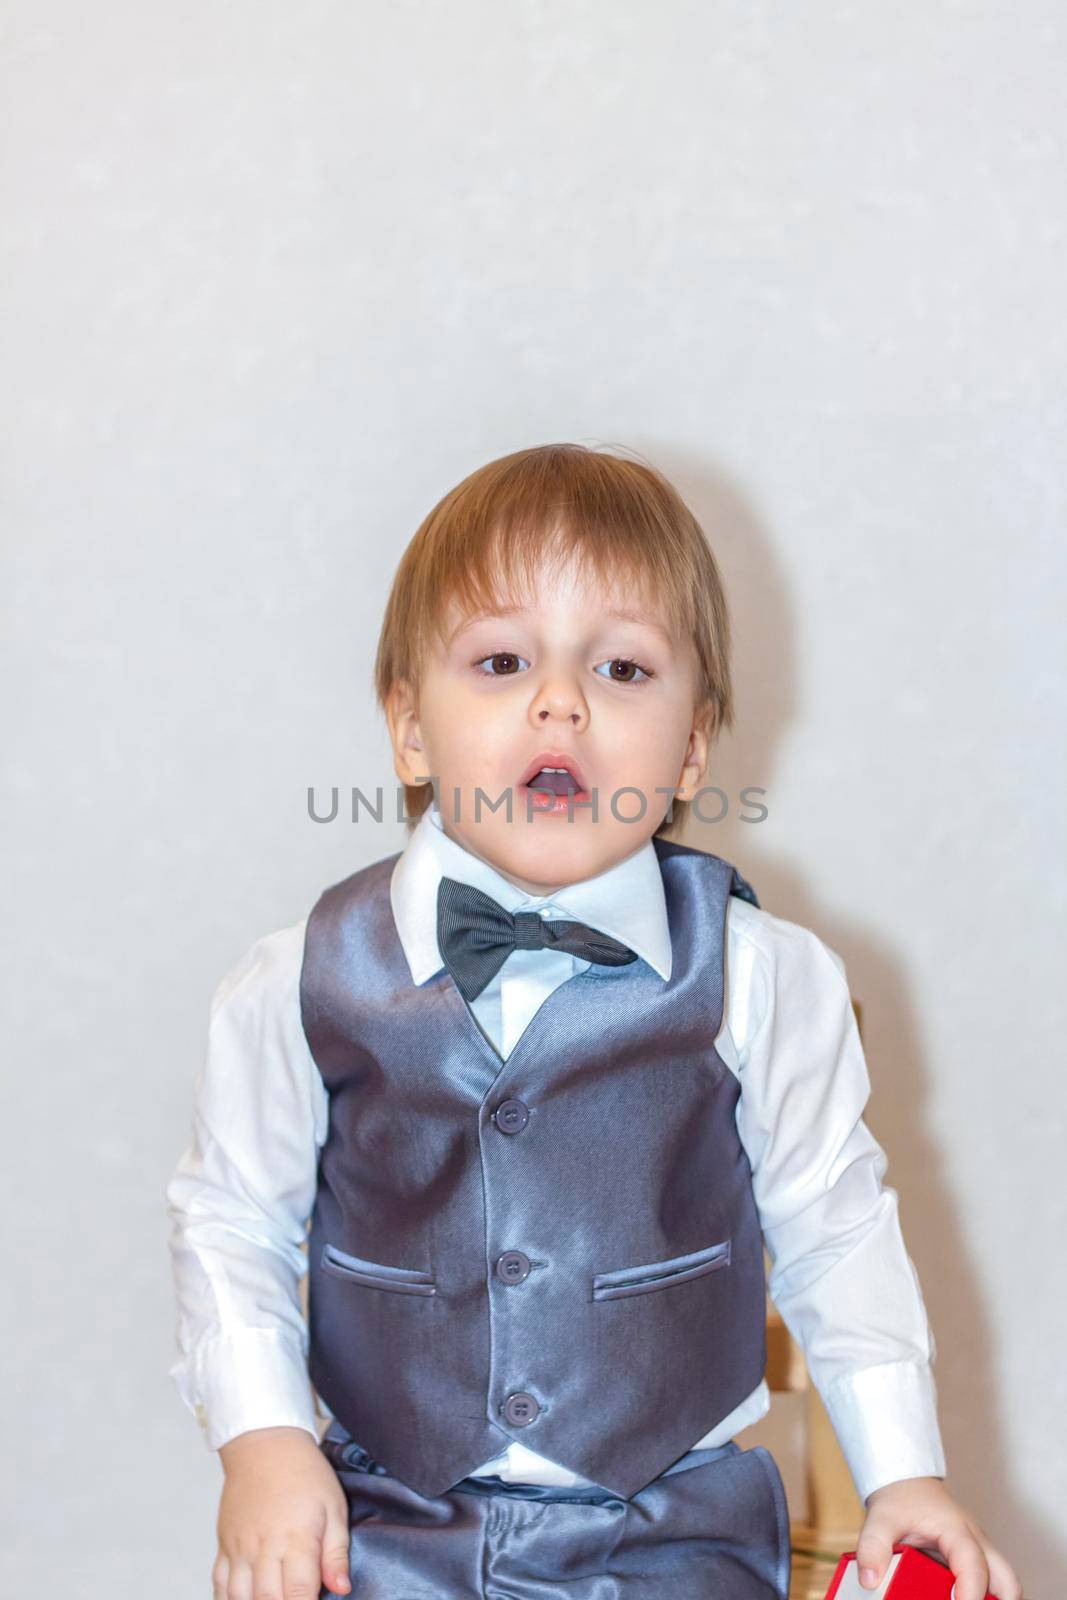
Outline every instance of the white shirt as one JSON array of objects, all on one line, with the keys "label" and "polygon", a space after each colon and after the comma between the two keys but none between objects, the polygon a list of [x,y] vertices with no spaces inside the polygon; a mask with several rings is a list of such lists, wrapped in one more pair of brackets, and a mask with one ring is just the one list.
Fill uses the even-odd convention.
[{"label": "white shirt", "polygon": [[[842,960],[813,932],[730,895],[726,920],[726,995],[716,1051],[741,1083],[735,1122],[751,1166],[754,1196],[772,1266],[768,1286],[826,1406],[861,1497],[897,1478],[946,1475],[932,1367],[936,1352],[917,1276],[900,1233],[896,1191],[882,1185],[887,1159],[861,1118],[871,1088]],[[167,1187],[181,1357],[169,1371],[213,1450],[249,1429],[292,1424],[320,1436],[307,1368],[308,1335],[299,1295],[320,1150],[328,1129],[329,1096],[303,1034],[298,1000],[306,919],[258,940],[222,980],[212,997],[206,1062],[196,1081],[192,1139]],[[436,934],[437,885],[443,873],[483,890],[511,913],[526,909],[585,922],[623,941],[667,981],[673,956],[661,871],[652,840],[606,872],[545,897],[529,896],[447,835],[435,804],[420,819],[392,872],[389,898],[413,983],[423,984],[443,967]],[[590,964],[563,951],[514,951],[470,1009],[504,1059],[553,988]],[[477,1470],[514,1482],[584,1485],[587,1479],[513,1441]],[[720,1445],[767,1412],[771,1398],[765,1381],[697,1444]]]}]

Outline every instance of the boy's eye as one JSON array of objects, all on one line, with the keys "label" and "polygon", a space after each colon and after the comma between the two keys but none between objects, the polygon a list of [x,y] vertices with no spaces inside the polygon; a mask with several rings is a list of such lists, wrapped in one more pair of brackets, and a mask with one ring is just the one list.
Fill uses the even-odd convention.
[{"label": "boy's eye", "polygon": [[[617,658],[605,664],[611,669],[619,668],[623,669],[621,674],[612,670],[609,674],[611,681],[626,684],[635,684],[653,677],[652,672],[630,658]],[[642,674],[642,679],[632,675],[638,673]]]},{"label": "boy's eye", "polygon": [[[624,685],[639,683],[654,676],[651,670],[643,667],[632,658],[615,658],[603,664],[608,667],[610,680]],[[475,668],[486,669],[480,674],[486,676],[505,676],[516,675],[518,664],[525,659],[511,652],[498,652],[473,662]]]},{"label": "boy's eye", "polygon": [[499,652],[490,656],[482,658],[474,663],[475,667],[483,667],[487,663],[505,663],[502,671],[488,670],[481,675],[489,676],[501,676],[514,675],[515,669],[514,664],[524,659],[514,654],[506,652]]}]

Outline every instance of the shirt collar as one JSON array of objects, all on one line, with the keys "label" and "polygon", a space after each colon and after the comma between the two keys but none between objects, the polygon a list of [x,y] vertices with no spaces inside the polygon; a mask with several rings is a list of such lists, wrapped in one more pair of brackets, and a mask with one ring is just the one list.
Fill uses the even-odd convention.
[{"label": "shirt collar", "polygon": [[444,830],[437,802],[433,801],[421,817],[394,868],[390,881],[390,898],[397,930],[414,982],[419,985],[443,967],[436,929],[438,883],[444,874],[481,890],[512,914],[522,910],[551,910],[618,938],[647,962],[665,981],[671,976],[672,948],[660,862],[651,839],[629,857],[601,873],[542,897],[529,895],[453,839]]}]

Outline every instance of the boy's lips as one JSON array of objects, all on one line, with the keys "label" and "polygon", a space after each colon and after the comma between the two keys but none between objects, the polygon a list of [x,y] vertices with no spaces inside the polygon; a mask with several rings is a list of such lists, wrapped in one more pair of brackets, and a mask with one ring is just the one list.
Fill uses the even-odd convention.
[{"label": "boy's lips", "polygon": [[573,757],[563,752],[544,751],[540,753],[528,764],[519,780],[520,786],[525,787],[533,783],[543,768],[561,768],[570,773],[577,787],[577,792],[583,794],[588,792],[584,775]]}]

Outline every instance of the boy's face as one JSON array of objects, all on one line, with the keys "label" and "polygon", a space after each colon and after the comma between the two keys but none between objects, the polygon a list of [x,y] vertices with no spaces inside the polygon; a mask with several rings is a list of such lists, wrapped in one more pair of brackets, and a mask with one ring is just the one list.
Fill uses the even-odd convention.
[{"label": "boy's face", "polygon": [[[514,596],[516,610],[471,619],[453,606],[422,676],[417,708],[408,685],[396,684],[387,711],[398,778],[412,784],[435,777],[444,832],[530,894],[543,895],[606,870],[639,849],[655,833],[673,797],[691,798],[706,767],[708,746],[703,719],[696,712],[697,661],[690,641],[670,637],[667,621],[622,585],[609,590],[579,579],[571,564],[564,571],[543,567],[532,594]],[[531,796],[526,785],[542,757],[546,765],[561,766],[569,759],[583,785],[570,801]],[[475,791],[492,801],[506,797],[495,812],[482,800],[475,816]],[[640,613],[640,620],[618,618],[615,609]],[[588,802],[596,790],[597,821]],[[536,783],[567,784],[541,776]]]}]

